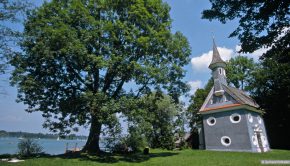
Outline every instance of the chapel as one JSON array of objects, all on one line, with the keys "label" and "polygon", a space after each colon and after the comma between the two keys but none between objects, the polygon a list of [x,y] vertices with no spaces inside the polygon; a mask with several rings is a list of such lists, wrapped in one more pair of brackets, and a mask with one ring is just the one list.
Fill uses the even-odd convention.
[{"label": "chapel", "polygon": [[227,79],[225,67],[226,67],[226,62],[221,57],[213,38],[213,49],[212,60],[209,66],[214,82],[213,86],[199,111],[202,116],[202,126],[200,132],[200,148],[208,150],[231,151],[265,152],[270,150],[266,130],[262,116],[263,112],[259,109],[259,105],[245,92],[231,86],[227,83]]}]

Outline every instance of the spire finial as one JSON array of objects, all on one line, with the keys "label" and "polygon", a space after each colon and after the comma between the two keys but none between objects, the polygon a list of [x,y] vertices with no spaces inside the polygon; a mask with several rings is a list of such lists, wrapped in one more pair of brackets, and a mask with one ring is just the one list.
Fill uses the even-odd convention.
[{"label": "spire finial", "polygon": [[213,38],[213,54],[211,63],[209,67],[210,68],[215,67],[213,66],[217,66],[214,64],[218,64],[224,66],[225,64],[225,63],[221,58],[216,45],[215,42],[214,35]]},{"label": "spire finial", "polygon": [[214,33],[212,30],[212,34],[213,46],[213,50],[214,54],[219,54],[219,53],[216,46]]}]

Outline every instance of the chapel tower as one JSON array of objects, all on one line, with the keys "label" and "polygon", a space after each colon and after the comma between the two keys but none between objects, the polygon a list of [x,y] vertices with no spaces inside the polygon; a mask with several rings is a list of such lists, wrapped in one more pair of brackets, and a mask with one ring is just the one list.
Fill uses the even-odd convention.
[{"label": "chapel tower", "polygon": [[226,74],[226,73],[225,69],[226,65],[225,61],[222,60],[218,51],[213,37],[213,51],[212,60],[209,66],[209,67],[212,71],[212,75],[214,82],[214,93],[216,96],[220,96],[224,94],[224,89],[223,91],[222,85],[227,85]]}]

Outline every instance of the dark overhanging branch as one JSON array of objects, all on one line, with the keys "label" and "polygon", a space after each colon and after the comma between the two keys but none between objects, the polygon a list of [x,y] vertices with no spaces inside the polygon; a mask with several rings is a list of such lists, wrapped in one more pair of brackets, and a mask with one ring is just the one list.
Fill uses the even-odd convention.
[{"label": "dark overhanging branch", "polygon": [[116,99],[124,84],[126,80],[126,76],[124,76],[119,84],[116,89],[112,96],[113,99]]},{"label": "dark overhanging branch", "polygon": [[107,73],[105,75],[104,81],[104,85],[102,91],[103,93],[107,93],[106,92],[109,88],[113,80],[114,76],[113,77],[114,72],[110,70],[112,69],[110,67],[107,71]]},{"label": "dark overhanging branch", "polygon": [[96,93],[97,92],[99,88],[99,83],[100,85],[99,80],[99,76],[100,78],[99,73],[99,69],[95,68],[94,69],[95,72],[93,74],[93,92]]}]

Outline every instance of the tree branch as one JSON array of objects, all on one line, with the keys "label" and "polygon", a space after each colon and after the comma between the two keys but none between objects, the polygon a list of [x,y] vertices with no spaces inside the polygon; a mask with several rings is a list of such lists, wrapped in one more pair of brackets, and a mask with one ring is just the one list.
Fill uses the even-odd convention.
[{"label": "tree branch", "polygon": [[[84,79],[79,75],[80,74],[76,72],[73,67],[68,64],[70,63],[67,63],[67,65],[68,69],[72,72],[74,76],[76,76],[77,79],[82,83],[89,88],[93,89],[92,85],[86,83]],[[67,59],[67,58],[64,59],[68,62],[69,62]]]},{"label": "tree branch", "polygon": [[93,83],[93,91],[96,92],[98,91],[99,87],[99,69],[95,69],[95,71],[93,75],[94,80]]},{"label": "tree branch", "polygon": [[141,93],[144,89],[145,88],[146,88],[150,80],[149,78],[145,83],[146,84],[142,84],[144,85],[140,88],[139,89],[137,95],[136,94],[135,98],[138,98]]},{"label": "tree branch", "polygon": [[116,99],[116,98],[121,90],[123,85],[124,85],[126,78],[127,77],[123,77],[123,78],[117,87],[114,93],[113,92],[112,98]]}]

